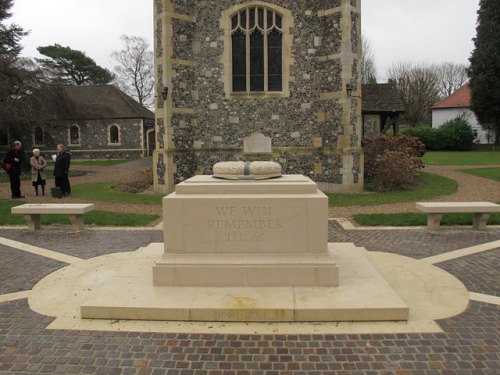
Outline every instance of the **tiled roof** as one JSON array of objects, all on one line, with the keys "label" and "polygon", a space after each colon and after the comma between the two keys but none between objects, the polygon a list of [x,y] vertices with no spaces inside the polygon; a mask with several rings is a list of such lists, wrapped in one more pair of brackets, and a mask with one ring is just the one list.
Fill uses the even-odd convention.
[{"label": "tiled roof", "polygon": [[404,107],[395,85],[392,83],[385,83],[383,84],[366,84],[362,85],[362,112],[404,112]]},{"label": "tiled roof", "polygon": [[154,113],[140,104],[117,87],[113,85],[91,85],[87,86],[60,86],[64,97],[70,106],[78,107],[79,119],[107,119],[130,118],[155,119]]},{"label": "tiled roof", "polygon": [[471,93],[469,84],[466,84],[459,89],[451,95],[432,107],[432,109],[460,108],[469,108],[471,105]]}]

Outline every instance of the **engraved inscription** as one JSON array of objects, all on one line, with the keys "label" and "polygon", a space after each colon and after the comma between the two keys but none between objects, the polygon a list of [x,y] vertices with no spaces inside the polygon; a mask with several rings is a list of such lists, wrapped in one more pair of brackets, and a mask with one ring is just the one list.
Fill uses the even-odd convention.
[{"label": "engraved inscription", "polygon": [[215,207],[215,214],[213,219],[208,220],[208,229],[216,231],[222,236],[218,237],[225,242],[252,243],[265,242],[265,234],[270,231],[283,230],[283,221],[274,217],[273,207],[263,206],[247,206],[243,207],[229,206]]}]

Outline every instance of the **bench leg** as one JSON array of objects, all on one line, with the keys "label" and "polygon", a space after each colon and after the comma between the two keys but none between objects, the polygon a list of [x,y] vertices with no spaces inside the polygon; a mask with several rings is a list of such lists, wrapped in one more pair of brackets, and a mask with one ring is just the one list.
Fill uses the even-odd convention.
[{"label": "bench leg", "polygon": [[28,230],[33,231],[37,230],[41,228],[41,224],[40,215],[38,214],[31,214],[29,215],[24,215],[26,222],[27,222]]},{"label": "bench leg", "polygon": [[72,231],[75,232],[79,232],[84,230],[84,216],[82,215],[69,215],[69,217],[72,227]]},{"label": "bench leg", "polygon": [[433,230],[439,230],[441,221],[443,216],[443,214],[430,213],[428,214],[427,223],[428,229]]},{"label": "bench leg", "polygon": [[490,215],[491,214],[485,213],[474,213],[473,216],[473,225],[474,229],[481,230],[486,230],[487,223],[489,219]]}]

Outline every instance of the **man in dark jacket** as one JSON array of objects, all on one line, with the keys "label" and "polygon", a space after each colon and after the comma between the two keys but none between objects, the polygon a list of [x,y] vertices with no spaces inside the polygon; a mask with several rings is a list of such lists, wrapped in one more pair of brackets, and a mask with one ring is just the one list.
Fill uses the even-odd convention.
[{"label": "man in dark jacket", "polygon": [[4,158],[4,167],[9,175],[10,181],[11,193],[12,199],[25,198],[21,193],[20,189],[21,163],[23,158],[22,149],[22,143],[19,141],[15,141],[10,151],[7,152]]},{"label": "man in dark jacket", "polygon": [[54,175],[55,179],[55,186],[61,188],[63,195],[70,195],[71,191],[70,183],[68,178],[71,156],[66,150],[64,145],[60,144],[57,147],[57,151],[58,153],[56,157],[53,175]]}]

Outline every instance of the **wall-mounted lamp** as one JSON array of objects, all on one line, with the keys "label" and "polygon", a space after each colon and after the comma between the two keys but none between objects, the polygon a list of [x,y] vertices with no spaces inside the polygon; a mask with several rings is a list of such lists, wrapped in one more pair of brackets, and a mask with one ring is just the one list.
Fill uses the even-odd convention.
[{"label": "wall-mounted lamp", "polygon": [[349,97],[353,96],[352,95],[353,90],[353,86],[349,83],[347,83],[346,86],[346,91]]}]

